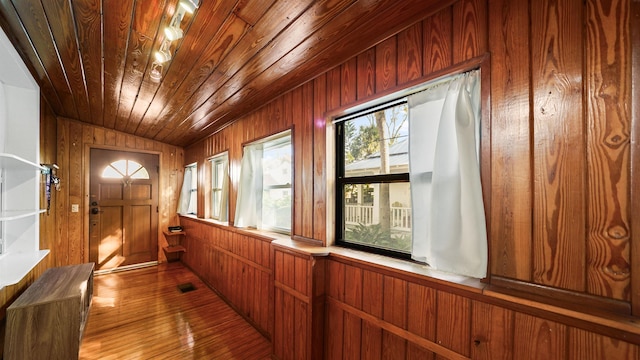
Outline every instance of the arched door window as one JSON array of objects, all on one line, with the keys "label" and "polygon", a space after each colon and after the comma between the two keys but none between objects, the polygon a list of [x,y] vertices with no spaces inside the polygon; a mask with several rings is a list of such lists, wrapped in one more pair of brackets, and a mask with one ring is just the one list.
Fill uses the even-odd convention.
[{"label": "arched door window", "polygon": [[149,179],[149,173],[142,165],[135,161],[131,160],[119,160],[114,162],[113,162],[104,168],[102,172],[102,178],[109,179],[122,179],[125,184],[129,184],[131,179]]}]

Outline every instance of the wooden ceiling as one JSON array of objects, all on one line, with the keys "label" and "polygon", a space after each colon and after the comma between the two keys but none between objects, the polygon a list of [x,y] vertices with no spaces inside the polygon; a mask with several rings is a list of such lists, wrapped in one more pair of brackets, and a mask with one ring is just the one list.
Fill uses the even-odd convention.
[{"label": "wooden ceiling", "polygon": [[57,115],[176,145],[186,146],[220,129],[230,122],[327,70],[448,4],[450,1],[428,0],[200,0],[200,6],[193,15],[187,14],[182,23],[185,37],[172,43],[173,59],[162,67],[162,80],[154,81],[149,75],[154,59],[153,55],[164,39],[164,31],[178,5],[178,0],[0,0],[0,24],[18,50],[40,85],[43,96]]}]

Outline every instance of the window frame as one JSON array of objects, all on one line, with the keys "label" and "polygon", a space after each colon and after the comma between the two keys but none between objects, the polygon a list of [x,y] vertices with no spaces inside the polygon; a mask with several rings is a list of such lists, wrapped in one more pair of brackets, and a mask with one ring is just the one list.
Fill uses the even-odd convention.
[{"label": "window frame", "polygon": [[[264,152],[268,149],[273,149],[284,146],[289,146],[291,153],[291,162],[289,183],[284,184],[274,185],[267,187],[264,186],[264,171],[263,174],[263,186],[262,191],[264,195],[265,190],[269,189],[289,189],[291,201],[290,202],[290,227],[286,228],[274,226],[269,226],[265,227],[261,217],[261,230],[271,231],[288,235],[292,233],[293,221],[293,183],[294,179],[293,174],[293,168],[294,164],[293,157],[293,136],[292,131],[288,130],[283,132],[273,135],[254,143],[260,143],[263,147],[263,157],[261,161],[264,160]],[[264,197],[262,196],[263,201],[261,204],[261,213],[264,209]],[[286,137],[288,141],[283,141]]]},{"label": "window frame", "polygon": [[[219,184],[220,188],[216,188],[217,176],[217,165],[227,163],[226,169],[221,169],[224,173],[223,176],[229,176],[229,161],[228,150],[215,155],[208,159],[211,170],[210,173],[211,179],[209,189],[211,193],[209,197],[209,218],[215,220],[220,221],[222,213],[215,217],[215,208],[216,204],[214,200],[216,192],[219,192],[220,196],[220,202],[222,199],[222,195],[225,191],[224,187],[224,179],[221,184]],[[229,205],[227,200],[226,208],[221,210],[227,211],[227,220],[228,218]],[[227,195],[228,197],[229,185],[228,180],[226,186]]]},{"label": "window frame", "polygon": [[345,134],[344,127],[347,122],[360,117],[407,103],[406,96],[398,96],[382,103],[377,103],[364,109],[351,112],[347,114],[334,119],[335,153],[336,168],[335,173],[335,241],[336,245],[391,257],[396,258],[411,260],[411,252],[407,253],[395,250],[380,247],[370,246],[364,244],[347,241],[345,238],[346,229],[345,214],[345,185],[358,184],[382,184],[405,183],[410,184],[409,177],[409,172],[372,175],[353,176],[347,177],[345,174]]},{"label": "window frame", "polygon": [[[191,168],[192,176],[192,182],[191,187],[189,191],[190,193],[190,197],[189,206],[186,213],[188,215],[197,215],[198,207],[198,172],[197,163],[193,163],[185,166],[185,171],[187,168]],[[194,212],[187,211],[193,207]],[[195,194],[195,200],[194,197],[194,192]],[[193,186],[195,182],[195,187]],[[194,201],[190,201],[193,199]]]}]

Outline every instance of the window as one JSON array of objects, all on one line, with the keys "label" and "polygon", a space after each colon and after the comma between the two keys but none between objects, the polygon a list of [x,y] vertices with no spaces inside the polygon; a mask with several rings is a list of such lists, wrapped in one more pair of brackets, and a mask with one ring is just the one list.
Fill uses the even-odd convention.
[{"label": "window", "polygon": [[191,164],[185,167],[183,183],[182,189],[181,189],[177,212],[180,214],[197,214],[197,164]]},{"label": "window", "polygon": [[235,220],[235,227],[254,227],[260,229],[289,233],[291,229],[292,177],[292,151],[290,130],[288,131],[245,146],[241,165],[239,186]]},{"label": "window", "polygon": [[224,153],[214,157],[210,160],[211,164],[211,202],[210,217],[220,221],[227,221],[228,217],[228,153]]},{"label": "window", "polygon": [[140,164],[135,161],[131,160],[119,160],[110,164],[103,169],[101,176],[106,179],[123,179],[128,182],[131,179],[149,179],[149,174],[147,170]]},{"label": "window", "polygon": [[429,83],[405,97],[336,119],[336,243],[383,254],[425,262],[435,269],[480,278],[486,276],[487,256],[486,226],[480,179],[480,82],[479,69]]},{"label": "window", "polygon": [[356,113],[345,119],[338,119],[337,129],[338,169],[337,189],[339,189],[338,208],[342,213],[337,217],[341,219],[338,231],[340,242],[373,251],[408,258],[411,252],[411,205],[408,152],[408,110],[406,98],[372,110]]}]

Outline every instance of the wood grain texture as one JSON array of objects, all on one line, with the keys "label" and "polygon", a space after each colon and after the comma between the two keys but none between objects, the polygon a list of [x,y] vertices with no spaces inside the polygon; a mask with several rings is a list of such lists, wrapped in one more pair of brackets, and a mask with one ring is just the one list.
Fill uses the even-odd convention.
[{"label": "wood grain texture", "polygon": [[[640,213],[640,102],[636,101],[631,101],[631,121],[630,134],[631,144],[630,148],[631,170],[631,184],[630,197],[631,213],[636,214]],[[632,81],[631,98],[636,99],[640,98],[640,5],[638,1],[632,1],[630,7],[630,15],[633,20],[630,20],[631,58],[631,77]],[[631,267],[631,302],[632,314],[636,316],[640,315],[640,262],[632,260]],[[634,215],[631,219],[631,259],[640,259],[640,247],[638,245],[640,230],[640,217]]]},{"label": "wood grain texture", "polygon": [[424,26],[423,33],[423,46],[424,50],[423,59],[423,74],[427,75],[446,68],[452,65],[453,59],[453,33],[452,29],[453,23],[452,7],[447,7],[436,14],[423,21]]},{"label": "wood grain texture", "polygon": [[330,226],[327,220],[333,215],[328,212],[327,195],[328,192],[326,179],[328,174],[327,169],[327,137],[332,137],[327,132],[326,125],[328,120],[325,116],[327,109],[327,80],[324,74],[314,80],[313,131],[313,193],[313,231],[312,238],[321,242],[321,244],[326,245],[327,235],[327,227]]},{"label": "wood grain texture", "polygon": [[514,331],[513,327],[514,315],[513,311],[484,303],[472,301],[472,313],[471,336],[473,343],[471,347],[471,358],[476,359],[513,359],[513,335]]},{"label": "wood grain texture", "polygon": [[[168,224],[176,222],[177,190],[181,184],[182,177],[178,178],[177,169],[182,168],[183,158],[181,148],[152,141],[150,146],[142,139],[134,136],[127,137],[124,133],[111,130],[106,131],[102,128],[62,118],[57,118],[57,162],[60,167],[61,191],[56,193],[56,232],[55,260],[57,266],[76,264],[88,261],[88,229],[84,224],[88,224],[88,196],[84,196],[88,186],[89,148],[95,146],[117,148],[132,151],[146,151],[147,146],[153,148],[151,152],[160,154],[160,173],[159,184],[160,188],[159,227],[157,237],[159,245],[165,240],[161,232]],[[70,207],[72,203],[80,205],[80,213],[71,213]],[[160,261],[167,260],[160,246],[158,254]]]},{"label": "wood grain texture", "polygon": [[351,104],[356,101],[357,97],[357,59],[355,57],[342,64],[341,89],[341,105],[346,106]]},{"label": "wood grain texture", "polygon": [[585,136],[582,116],[583,108],[582,97],[582,17],[578,15],[582,13],[581,0],[537,2],[531,7],[532,67],[533,142],[533,148],[537,156],[533,157],[534,178],[533,281],[542,284],[580,291],[585,289],[584,273],[586,256],[585,240],[586,215],[585,196]]},{"label": "wood grain texture", "polygon": [[397,37],[394,36],[375,46],[375,84],[376,84],[375,88],[376,92],[381,92],[394,87],[397,85]]},{"label": "wood grain texture", "polygon": [[513,357],[519,359],[564,358],[567,347],[566,339],[567,330],[566,326],[555,322],[545,320],[520,313],[516,313],[515,318],[513,348]]},{"label": "wood grain texture", "polygon": [[375,88],[377,74],[376,69],[376,55],[375,48],[372,48],[360,54],[356,57],[357,69],[357,73],[356,77],[357,81],[357,99],[365,99],[372,96],[375,93],[376,87]]},{"label": "wood grain texture", "polygon": [[422,23],[418,23],[397,34],[397,40],[398,58],[397,62],[398,68],[397,72],[399,84],[403,84],[419,78],[422,76],[423,62],[422,55],[423,57],[423,33],[422,35],[423,27]]},{"label": "wood grain texture", "polygon": [[82,59],[78,57],[78,40],[76,32],[76,27],[73,21],[71,3],[69,2],[50,2],[42,3],[46,20],[49,24],[50,34],[57,46],[56,52],[60,60],[65,71],[65,76],[73,97],[75,108],[77,109],[78,119],[87,122],[91,122],[91,113],[88,99],[87,86],[84,77]]},{"label": "wood grain texture", "polygon": [[40,59],[40,61],[45,67],[46,71],[62,105],[62,109],[63,113],[56,115],[69,116],[75,118],[79,117],[75,102],[74,92],[72,90],[63,64],[58,54],[58,50],[56,46],[52,41],[52,37],[51,30],[47,22],[46,15],[41,3],[34,4],[33,6],[22,1],[16,2],[15,4],[7,0],[1,4],[6,8],[10,7],[14,9],[20,20],[19,24],[27,33],[27,37],[30,44],[34,48]]},{"label": "wood grain texture", "polygon": [[[271,275],[277,281],[292,289],[296,290],[295,258],[289,254],[277,253],[272,266],[270,253],[266,249],[266,255],[261,255],[265,250],[262,243],[269,245],[270,240],[250,236],[246,234],[228,230],[216,225],[182,217],[179,222],[186,234],[184,241],[186,252],[182,255],[181,260],[224,298],[231,303],[234,308],[265,335],[271,337],[271,292],[272,284]],[[280,294],[282,301],[286,301],[290,306],[289,310],[293,311],[294,305],[291,293],[287,293],[287,298],[284,294]],[[261,257],[255,256],[257,248],[260,248]],[[298,284],[302,283],[298,278]]]},{"label": "wood grain texture", "polygon": [[490,1],[489,6],[489,22],[495,26],[490,26],[491,74],[491,98],[492,176],[491,259],[491,274],[527,281],[532,279],[531,269],[532,259],[531,253],[532,241],[531,231],[532,223],[532,174],[529,160],[532,155],[530,125],[531,121],[530,112],[529,35],[528,37],[529,7],[526,1]]},{"label": "wood grain texture", "polygon": [[[470,356],[471,332],[471,301],[467,298],[457,295],[441,291],[437,291],[437,317],[436,322],[437,326],[436,335],[437,343],[462,355],[466,356]],[[436,356],[437,360],[443,356]]]},{"label": "wood grain texture", "polygon": [[50,357],[55,358],[74,358],[78,356],[83,334],[85,328],[93,291],[93,263],[51,268],[46,271],[19,297],[7,308],[7,331],[4,355],[6,359],[21,359],[28,355],[34,358]]},{"label": "wood grain texture", "polygon": [[487,51],[487,0],[459,0],[453,6],[453,43],[452,52],[454,64],[479,56]]},{"label": "wood grain texture", "polygon": [[568,358],[575,359],[637,359],[640,355],[638,347],[623,341],[613,340],[604,336],[595,334],[588,331],[576,329],[569,329],[568,345]]},{"label": "wood grain texture", "polygon": [[[145,358],[214,358],[237,359],[268,359],[271,352],[270,342],[250,325],[197,277],[180,263],[176,262],[156,267],[99,276],[95,279],[94,300],[80,353],[80,359],[126,358],[130,357]],[[177,285],[190,281],[197,289],[186,293],[179,292]]]},{"label": "wood grain texture", "polygon": [[[587,245],[587,293],[630,301],[630,228],[629,197],[630,175],[629,168],[623,165],[630,162],[630,113],[628,107],[620,107],[619,104],[627,102],[630,95],[631,85],[629,76],[630,68],[629,58],[630,40],[625,29],[629,27],[629,8],[626,1],[588,1],[587,6],[586,46],[586,83],[587,159],[588,222]],[[616,24],[610,27],[605,23]]]}]

